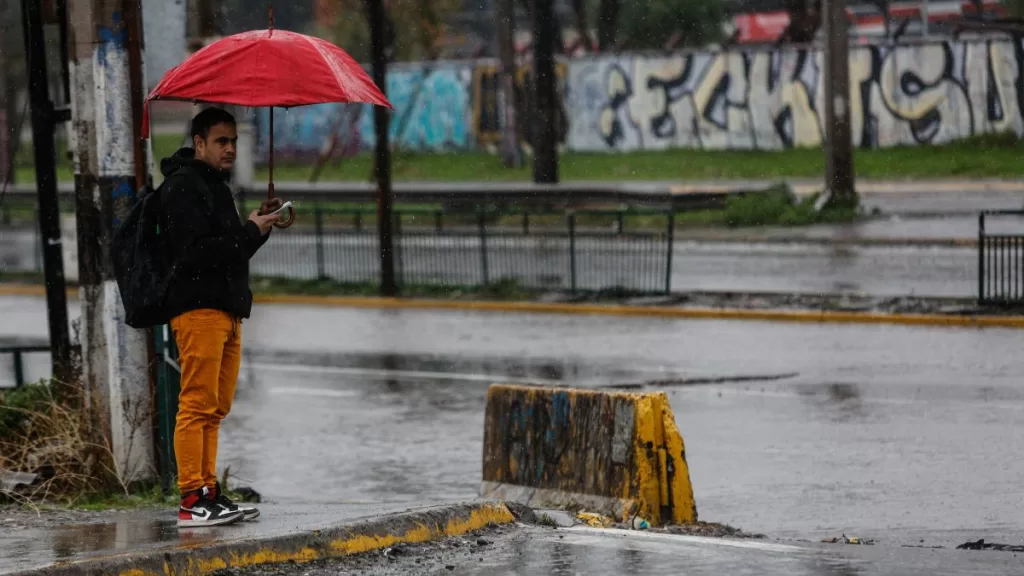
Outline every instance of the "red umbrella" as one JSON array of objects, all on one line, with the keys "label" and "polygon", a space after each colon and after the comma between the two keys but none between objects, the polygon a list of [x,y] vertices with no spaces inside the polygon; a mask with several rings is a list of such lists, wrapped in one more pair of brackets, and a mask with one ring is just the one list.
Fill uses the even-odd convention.
[{"label": "red umbrella", "polygon": [[[363,103],[393,107],[366,72],[350,55],[335,45],[319,38],[273,28],[273,13],[271,8],[269,29],[244,32],[223,38],[199,50],[182,63],[168,71],[146,99],[144,106],[142,137],[149,138],[149,102],[153,100],[171,100],[216,103],[252,107],[270,107],[270,141],[268,198],[274,198],[273,169],[273,107],[291,107],[329,102]],[[277,224],[285,228],[295,220],[293,210],[288,220]]]}]

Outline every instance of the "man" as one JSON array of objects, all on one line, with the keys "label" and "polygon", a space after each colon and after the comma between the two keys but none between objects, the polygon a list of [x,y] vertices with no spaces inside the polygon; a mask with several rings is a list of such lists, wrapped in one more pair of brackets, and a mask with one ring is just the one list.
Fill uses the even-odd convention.
[{"label": "man", "polygon": [[223,493],[215,475],[220,422],[231,409],[241,360],[241,322],[251,314],[252,296],[249,285],[249,260],[268,239],[272,226],[280,216],[270,213],[280,207],[280,200],[266,201],[242,223],[227,183],[235,159],[237,138],[235,117],[223,110],[209,107],[193,118],[191,132],[193,148],[182,148],[160,163],[165,179],[161,192],[163,250],[168,261],[173,263],[165,303],[171,320],[170,325],[180,352],[181,388],[174,440],[181,497],[178,523],[180,527],[219,526],[259,516],[257,508],[231,502]]}]

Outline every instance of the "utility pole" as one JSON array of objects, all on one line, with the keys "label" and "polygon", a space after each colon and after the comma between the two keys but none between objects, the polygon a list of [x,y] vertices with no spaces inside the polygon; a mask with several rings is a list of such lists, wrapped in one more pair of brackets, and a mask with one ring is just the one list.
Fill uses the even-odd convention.
[{"label": "utility pole", "polygon": [[11,134],[17,123],[17,118],[11,118],[12,101],[14,92],[9,88],[10,44],[8,40],[12,35],[12,14],[8,0],[0,0],[0,103],[0,147],[0,190],[4,189],[5,185],[13,183],[13,174],[7,173],[11,163],[11,141],[17,143],[20,134]]},{"label": "utility pole", "polygon": [[113,231],[135,203],[140,166],[136,158],[140,148],[136,141],[137,103],[133,103],[133,86],[141,77],[142,53],[137,0],[72,0],[69,17],[73,34],[73,132],[75,156],[75,189],[82,317],[81,337],[83,378],[98,413],[110,416],[105,428],[119,476],[126,483],[154,477],[156,472],[152,436],[148,331],[129,328],[124,322],[124,309],[114,275],[110,250]]},{"label": "utility pole", "polygon": [[[393,245],[393,197],[391,177],[391,159],[389,141],[389,111],[383,106],[374,106],[375,131],[376,135],[376,151],[375,172],[378,189],[378,231],[381,256],[381,295],[388,297],[395,296],[397,292],[395,273]],[[385,8],[382,0],[364,0],[371,29],[371,56],[374,80],[381,92],[386,96],[387,61],[387,28]]]},{"label": "utility pole", "polygon": [[516,68],[514,44],[515,15],[514,0],[495,0],[496,4],[495,12],[499,61],[499,88],[497,106],[503,120],[502,141],[502,156],[505,167],[517,169],[522,167],[523,160],[520,146],[516,112],[515,77]]},{"label": "utility pole", "polygon": [[556,35],[553,0],[534,0],[533,20],[533,35],[534,39],[533,60],[536,118],[534,129],[535,139],[533,143],[534,155],[533,175],[536,183],[557,183],[559,179],[558,153],[557,148],[558,122],[558,111],[555,81],[554,50]]},{"label": "utility pole", "polygon": [[849,63],[849,51],[845,0],[825,0],[824,30],[825,34],[825,79],[826,193],[827,205],[837,208],[857,208],[858,202],[855,187],[850,114]]},{"label": "utility pole", "polygon": [[48,70],[45,55],[45,40],[40,1],[22,0],[22,18],[29,84],[29,95],[33,133],[33,142],[38,202],[38,214],[42,246],[53,376],[57,382],[69,383],[72,377],[71,344],[69,334],[66,289],[61,241],[61,233],[56,171],[56,155],[54,132],[63,115],[55,109],[49,95]]}]

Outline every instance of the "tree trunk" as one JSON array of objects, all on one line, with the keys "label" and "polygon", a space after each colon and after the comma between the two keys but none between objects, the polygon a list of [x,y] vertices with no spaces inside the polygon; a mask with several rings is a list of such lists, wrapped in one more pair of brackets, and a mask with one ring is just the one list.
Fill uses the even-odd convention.
[{"label": "tree trunk", "polygon": [[576,20],[576,25],[580,38],[580,42],[585,48],[587,52],[593,51],[593,43],[590,35],[586,12],[586,0],[572,0],[572,5]]},{"label": "tree trunk", "polygon": [[534,42],[533,59],[536,114],[534,148],[534,181],[540,183],[557,183],[559,179],[557,142],[558,134],[558,106],[555,81],[554,50],[557,29],[554,14],[553,0],[535,0],[534,11]]},{"label": "tree trunk", "polygon": [[503,163],[506,168],[518,169],[522,167],[523,162],[516,115],[515,64],[514,37],[515,21],[514,0],[497,0],[496,21],[500,61],[499,76],[500,90],[499,88],[497,107],[501,116],[502,136],[501,146]]},{"label": "tree trunk", "polygon": [[599,11],[598,25],[597,28],[599,50],[603,52],[611,51],[616,41],[620,5],[619,0],[601,0]]}]

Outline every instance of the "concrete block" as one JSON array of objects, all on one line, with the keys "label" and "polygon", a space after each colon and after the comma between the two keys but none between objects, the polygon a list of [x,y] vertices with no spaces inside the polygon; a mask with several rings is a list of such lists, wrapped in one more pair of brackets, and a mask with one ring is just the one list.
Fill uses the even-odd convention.
[{"label": "concrete block", "polygon": [[625,523],[639,515],[653,525],[692,523],[698,521],[683,443],[666,396],[663,392],[638,394],[580,389],[495,385],[489,389],[485,418],[481,496],[542,508],[582,509],[603,513]]}]

